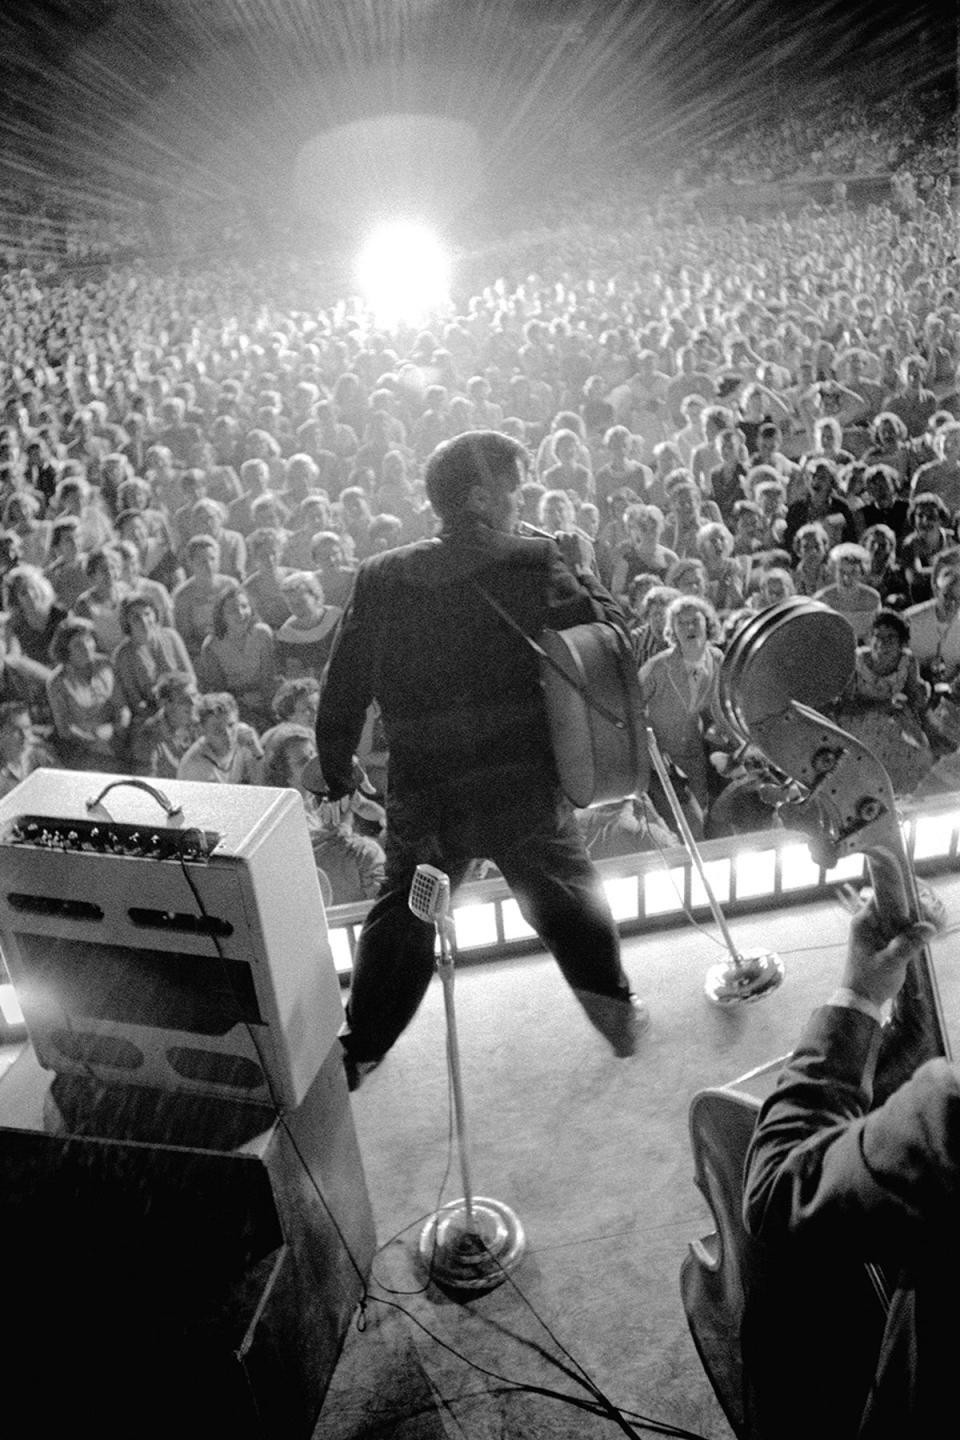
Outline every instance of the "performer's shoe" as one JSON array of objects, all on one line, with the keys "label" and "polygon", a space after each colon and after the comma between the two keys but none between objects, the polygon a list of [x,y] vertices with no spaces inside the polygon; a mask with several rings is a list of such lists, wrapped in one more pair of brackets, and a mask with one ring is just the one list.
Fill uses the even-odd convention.
[{"label": "performer's shoe", "polygon": [[575,993],[591,1022],[605,1037],[618,1057],[625,1058],[635,1055],[638,1042],[651,1025],[648,1007],[644,1001],[632,993],[625,999],[601,995],[578,988]]},{"label": "performer's shoe", "polygon": [[351,1093],[359,1089],[368,1075],[380,1065],[383,1057],[379,1057],[371,1060],[356,1060],[344,1052],[343,1061],[348,1089]]}]

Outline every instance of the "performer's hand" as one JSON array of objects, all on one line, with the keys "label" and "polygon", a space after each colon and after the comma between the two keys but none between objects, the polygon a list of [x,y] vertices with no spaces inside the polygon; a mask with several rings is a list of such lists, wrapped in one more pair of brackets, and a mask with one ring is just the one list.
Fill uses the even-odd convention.
[{"label": "performer's hand", "polygon": [[847,956],[841,984],[879,1006],[897,995],[903,983],[909,960],[917,956],[926,942],[936,933],[934,926],[925,921],[906,926],[893,938],[880,919],[872,897],[854,916],[851,923]]},{"label": "performer's hand", "polygon": [[556,533],[555,538],[562,557],[571,570],[575,572],[581,567],[581,553],[578,538],[575,534],[561,531]]}]

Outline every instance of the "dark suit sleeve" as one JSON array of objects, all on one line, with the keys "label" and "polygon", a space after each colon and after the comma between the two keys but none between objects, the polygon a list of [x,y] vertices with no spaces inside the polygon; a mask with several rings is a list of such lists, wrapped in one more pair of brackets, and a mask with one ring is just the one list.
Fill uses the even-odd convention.
[{"label": "dark suit sleeve", "polygon": [[584,570],[575,574],[565,562],[555,544],[550,542],[548,561],[547,613],[544,624],[547,628],[559,630],[604,620],[616,626],[628,637],[627,619],[620,605],[591,572]]},{"label": "dark suit sleeve", "polygon": [[810,1244],[837,1247],[864,1260],[894,1251],[906,1260],[932,1239],[953,1233],[960,1188],[960,1086],[956,1069],[942,1058],[928,1062],[879,1109],[869,1111],[881,1029],[871,1018],[851,1009],[827,1006],[813,1014],[798,1048],[786,1065],[775,1093],[764,1102],[747,1158],[743,1215],[750,1233],[765,1240],[795,1239]]},{"label": "dark suit sleeve", "polygon": [[368,708],[374,698],[378,631],[377,617],[383,602],[377,575],[361,565],[351,599],[341,619],[321,685],[316,728],[318,757],[331,798],[337,799],[355,789],[352,760],[360,739]]}]

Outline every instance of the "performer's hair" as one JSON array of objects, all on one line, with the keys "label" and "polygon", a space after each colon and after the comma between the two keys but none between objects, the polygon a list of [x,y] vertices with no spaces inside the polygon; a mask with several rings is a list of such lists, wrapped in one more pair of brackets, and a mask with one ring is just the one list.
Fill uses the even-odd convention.
[{"label": "performer's hair", "polygon": [[425,477],[427,494],[432,506],[442,520],[451,519],[465,509],[472,489],[476,486],[492,489],[514,490],[517,483],[517,459],[525,467],[529,462],[528,452],[522,444],[498,431],[478,430],[464,433],[440,444],[432,454],[427,464]]}]

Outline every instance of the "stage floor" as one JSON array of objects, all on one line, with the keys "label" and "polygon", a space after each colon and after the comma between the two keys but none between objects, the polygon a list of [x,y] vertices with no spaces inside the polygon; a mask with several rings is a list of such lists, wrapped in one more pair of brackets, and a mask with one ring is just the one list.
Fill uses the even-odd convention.
[{"label": "stage floor", "polygon": [[[806,1016],[837,984],[848,917],[833,899],[736,918],[731,927],[738,948],[773,948],[784,960],[787,976],[778,991],[753,1005],[718,1011],[702,994],[706,970],[726,953],[713,926],[663,931],[625,941],[625,962],[635,988],[651,1004],[652,1026],[635,1058],[618,1060],[587,1022],[549,957],[541,955],[463,968],[456,976],[456,1005],[475,1192],[510,1205],[525,1227],[528,1249],[511,1282],[460,1305],[424,1282],[417,1265],[417,1244],[424,1217],[462,1193],[456,1154],[451,1152],[442,989],[435,981],[419,1014],[386,1061],[352,1098],[380,1246],[363,1330],[351,1328],[313,1440],[372,1440],[376,1437],[550,1437],[563,1440],[615,1432],[612,1420],[516,1386],[542,1386],[595,1403],[567,1372],[581,1366],[618,1408],[716,1440],[732,1435],[698,1360],[680,1300],[679,1271],[689,1240],[713,1229],[709,1211],[695,1188],[686,1126],[690,1097],[701,1087],[725,1084],[791,1050]],[[960,968],[950,927],[960,919],[960,876],[948,875],[932,882],[948,911],[948,930],[932,947],[956,1054],[960,1049]]]},{"label": "stage floor", "polygon": [[[442,988],[436,979],[411,1027],[351,1101],[379,1242],[365,1315],[349,1330],[312,1440],[423,1440],[427,1437],[576,1440],[615,1433],[616,1426],[577,1377],[579,1366],[643,1435],[642,1415],[707,1440],[729,1440],[730,1430],[696,1355],[680,1300],[679,1273],[690,1240],[713,1229],[709,1210],[695,1188],[686,1121],[690,1099],[701,1087],[728,1084],[791,1050],[807,1015],[837,984],[847,929],[847,913],[833,898],[736,918],[730,925],[738,949],[774,949],[786,964],[783,986],[756,1004],[720,1011],[704,997],[704,975],[727,953],[714,926],[687,926],[626,939],[623,956],[635,990],[649,1002],[653,1022],[635,1057],[619,1060],[587,1021],[550,958],[542,954],[463,967],[456,975],[456,1004],[474,1191],[510,1206],[526,1230],[527,1252],[508,1282],[461,1304],[425,1282],[417,1263],[418,1240],[426,1217],[463,1193],[450,1119]],[[953,927],[960,923],[960,874],[932,881],[947,910],[947,930],[932,945],[953,1051],[960,1055],[960,966]],[[571,1397],[575,1404],[523,1387],[539,1387]],[[771,1083],[768,1077],[746,1086],[759,1094]],[[0,1050],[0,1072],[17,1050]]]}]

